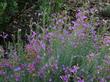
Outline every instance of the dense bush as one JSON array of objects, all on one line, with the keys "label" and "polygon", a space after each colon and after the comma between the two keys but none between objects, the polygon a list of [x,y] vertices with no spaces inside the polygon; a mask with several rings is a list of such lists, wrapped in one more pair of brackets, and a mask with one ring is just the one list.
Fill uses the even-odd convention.
[{"label": "dense bush", "polygon": [[[45,16],[46,14],[45,18],[46,22],[48,20],[47,16],[48,18],[51,12],[52,13],[51,11],[53,10],[53,12],[57,11],[61,7],[61,3],[64,1],[60,0],[55,1],[53,0],[54,1],[46,0],[21,0],[23,1],[19,0],[1,0],[0,3],[0,28],[1,26],[0,30],[2,31],[4,29],[9,28],[7,27],[12,21],[13,23],[13,20],[18,18],[19,16],[23,14],[23,11],[25,11],[29,8],[33,6],[35,6],[35,8],[33,9],[37,10],[41,10],[44,14]],[[43,12],[47,11],[46,12],[46,13]]]},{"label": "dense bush", "polygon": [[[0,31],[0,35],[1,35],[0,37],[1,41],[0,39],[0,44],[2,44],[2,45],[6,50],[6,44],[8,44],[10,40],[12,43],[12,41],[17,42],[18,38],[18,31],[21,30],[21,36],[20,34],[21,39],[26,40],[26,34],[30,34],[30,32],[33,28],[33,30],[38,30],[36,31],[41,32],[41,29],[35,29],[37,24],[42,25],[40,26],[46,27],[46,24],[49,24],[50,14],[53,12],[59,11],[60,8],[63,1],[61,0],[54,1],[46,0],[25,0],[21,1],[17,0],[5,0],[4,2],[4,0],[0,2],[0,28],[1,26]],[[4,33],[7,35],[9,35],[5,39],[2,37]],[[52,6],[53,4],[53,8]],[[39,15],[40,14],[42,15]]]},{"label": "dense bush", "polygon": [[[98,8],[100,7],[100,4],[96,2],[88,2],[92,0],[90,0],[54,0],[37,0],[36,2],[33,0],[21,0],[23,1],[15,0],[13,3],[6,0],[2,2],[1,11],[0,15],[4,18],[9,18],[5,20],[1,20],[1,25],[5,27],[1,28],[1,31],[6,31],[1,33],[0,40],[0,42],[4,42],[5,46],[7,47],[8,53],[4,54],[4,50],[1,46],[0,49],[0,56],[5,56],[7,55],[8,59],[0,59],[0,82],[56,82],[109,82],[110,80],[110,33],[107,33],[106,30],[109,26],[109,20],[99,16]],[[11,33],[7,34],[9,32],[14,32],[15,30],[15,38],[17,38],[16,42],[16,44],[14,39],[12,39],[11,43],[7,41]],[[28,34],[27,37],[28,42],[29,43],[24,45],[24,43],[20,36],[25,35],[26,32]],[[96,31],[97,26],[99,28],[101,27],[102,31]],[[12,9],[7,7],[11,5],[9,4],[13,5]],[[99,0],[93,0],[94,1],[101,1]],[[5,2],[6,1],[5,5],[3,2]],[[101,8],[103,8],[102,5]]]}]

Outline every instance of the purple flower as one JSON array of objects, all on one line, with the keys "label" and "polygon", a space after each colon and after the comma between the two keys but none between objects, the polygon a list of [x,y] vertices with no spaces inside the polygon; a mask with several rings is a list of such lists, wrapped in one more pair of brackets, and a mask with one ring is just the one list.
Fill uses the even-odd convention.
[{"label": "purple flower", "polygon": [[58,19],[60,20],[57,20],[56,24],[58,25],[60,23],[64,24],[64,23],[63,19]]},{"label": "purple flower", "polygon": [[89,26],[89,24],[85,23],[83,25],[84,28],[88,28]]},{"label": "purple flower", "polygon": [[64,75],[60,76],[61,80],[63,80],[63,82],[68,82],[69,79],[68,75]]},{"label": "purple flower", "polygon": [[70,33],[66,30],[63,30],[63,33],[66,35]]},{"label": "purple flower", "polygon": [[36,32],[32,31],[32,36],[30,37],[34,38],[36,36]]},{"label": "purple flower", "polygon": [[5,75],[6,73],[4,71],[0,70],[0,75]]},{"label": "purple flower", "polygon": [[98,52],[99,48],[98,43],[97,44],[98,38],[96,34],[96,31],[92,28],[91,30],[93,42],[94,42],[94,46]]},{"label": "purple flower", "polygon": [[70,30],[74,30],[75,29],[74,26],[70,26],[69,29]]},{"label": "purple flower", "polygon": [[109,45],[110,43],[110,36],[106,36],[108,35],[104,36],[103,41],[103,42],[105,45]]},{"label": "purple flower", "polygon": [[79,79],[78,82],[84,82],[84,79]]},{"label": "purple flower", "polygon": [[53,72],[57,70],[58,70],[58,62],[56,60],[56,62],[50,65],[53,71]]},{"label": "purple flower", "polygon": [[78,66],[73,66],[73,67],[69,69],[71,73],[77,73],[77,72],[79,68]]},{"label": "purple flower", "polygon": [[50,40],[53,35],[54,37],[54,33],[50,32],[51,33],[46,33],[44,37],[45,40]]},{"label": "purple flower", "polygon": [[63,70],[66,75],[67,73],[68,75],[69,71],[68,69],[70,68],[63,65],[62,66]]},{"label": "purple flower", "polygon": [[0,37],[3,37],[5,40],[9,35],[7,33],[3,32],[0,34]]},{"label": "purple flower", "polygon": [[21,69],[21,67],[18,67],[14,68],[15,73],[16,71],[20,71]]},{"label": "purple flower", "polygon": [[28,73],[33,73],[31,72],[35,71],[35,66],[32,62],[32,64],[28,64],[28,69],[26,69],[30,72]]},{"label": "purple flower", "polygon": [[82,25],[77,21],[76,21],[72,24],[74,24],[74,29],[76,29]]},{"label": "purple flower", "polygon": [[78,47],[78,43],[76,42],[72,42],[72,44],[73,48],[77,48]]},{"label": "purple flower", "polygon": [[0,63],[0,66],[4,67],[13,68],[12,63],[11,65],[8,61],[4,61],[1,65]]},{"label": "purple flower", "polygon": [[101,77],[100,82],[106,82],[104,78],[102,78]]},{"label": "purple flower", "polygon": [[40,41],[41,48],[42,47],[45,51],[46,47],[46,46],[44,42],[42,41]]},{"label": "purple flower", "polygon": [[77,12],[76,17],[80,19],[81,21],[85,21],[83,20],[87,18],[88,17],[84,15],[86,14],[80,10],[78,10],[78,14]]},{"label": "purple flower", "polygon": [[19,75],[15,75],[15,79],[16,81],[20,81],[20,76]]},{"label": "purple flower", "polygon": [[45,78],[45,74],[47,69],[48,69],[49,65],[47,64],[45,64],[40,70],[39,68],[38,75],[40,78]]},{"label": "purple flower", "polygon": [[55,26],[53,26],[54,31],[57,27]]}]

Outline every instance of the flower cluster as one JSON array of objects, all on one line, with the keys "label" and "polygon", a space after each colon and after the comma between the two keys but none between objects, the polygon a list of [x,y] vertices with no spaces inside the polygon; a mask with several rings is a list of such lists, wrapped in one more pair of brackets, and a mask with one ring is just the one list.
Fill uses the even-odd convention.
[{"label": "flower cluster", "polygon": [[81,75],[81,77],[77,75],[78,69],[79,71],[79,66],[76,65],[69,68],[70,67],[65,67],[64,65],[62,66],[63,70],[63,75],[60,76],[61,80],[64,82],[68,82],[75,81],[80,82],[84,82],[84,77],[83,79]]}]

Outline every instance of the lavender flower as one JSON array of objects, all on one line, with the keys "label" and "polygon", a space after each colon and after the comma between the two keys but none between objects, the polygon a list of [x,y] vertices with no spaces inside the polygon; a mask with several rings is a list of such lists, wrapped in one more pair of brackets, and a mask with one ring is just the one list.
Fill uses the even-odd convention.
[{"label": "lavender flower", "polygon": [[106,36],[108,35],[104,36],[103,41],[104,44],[108,46],[110,45],[110,36]]},{"label": "lavender flower", "polygon": [[21,67],[16,67],[15,69],[14,67],[14,72],[22,70],[21,69]]},{"label": "lavender flower", "polygon": [[46,47],[46,46],[44,42],[42,41],[40,41],[40,44],[43,50],[44,49],[45,51]]},{"label": "lavender flower", "polygon": [[58,19],[56,23],[58,26],[59,23],[64,24],[64,23],[63,19],[59,19],[59,21]]},{"label": "lavender flower", "polygon": [[84,79],[79,79],[78,82],[84,82]]},{"label": "lavender flower", "polygon": [[26,69],[30,72],[28,73],[31,73],[35,71],[35,66],[32,62],[31,64],[28,64],[28,68]]},{"label": "lavender flower", "polygon": [[46,64],[38,71],[38,76],[41,78],[45,78],[45,74],[47,69],[49,66],[50,65]]},{"label": "lavender flower", "polygon": [[77,72],[79,68],[78,66],[73,66],[73,67],[69,69],[71,73],[77,73]]},{"label": "lavender flower", "polygon": [[5,75],[7,73],[2,70],[0,70],[0,75]]},{"label": "lavender flower", "polygon": [[16,81],[20,81],[20,77],[21,78],[19,75],[15,75],[15,79]]},{"label": "lavender flower", "polygon": [[67,67],[63,65],[62,64],[62,68],[64,72],[64,74],[68,74],[69,73],[69,69],[68,71],[69,67]]},{"label": "lavender flower", "polygon": [[3,37],[5,40],[8,36],[8,34],[4,32],[1,34],[0,33],[0,37]]},{"label": "lavender flower", "polygon": [[106,82],[106,81],[103,77],[102,79],[101,77],[100,82]]},{"label": "lavender flower", "polygon": [[32,31],[32,35],[31,38],[35,38],[36,34],[36,32]]},{"label": "lavender flower", "polygon": [[63,82],[68,82],[69,80],[69,76],[67,75],[62,75],[64,76],[60,76],[61,80],[63,80]]},{"label": "lavender flower", "polygon": [[58,70],[58,62],[57,61],[52,64],[50,66],[53,72],[56,72],[54,71]]}]

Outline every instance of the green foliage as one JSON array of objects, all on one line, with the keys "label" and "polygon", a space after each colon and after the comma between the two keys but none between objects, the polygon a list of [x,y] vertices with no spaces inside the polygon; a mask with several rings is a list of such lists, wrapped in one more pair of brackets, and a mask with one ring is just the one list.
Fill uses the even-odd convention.
[{"label": "green foliage", "polygon": [[49,24],[50,19],[50,15],[53,13],[58,12],[61,10],[63,2],[63,0],[51,0],[53,1],[49,0],[40,0],[39,2],[40,6],[39,4],[40,9],[43,13],[43,25],[48,24]]},{"label": "green foliage", "polygon": [[87,55],[91,52],[96,52],[94,48],[93,44],[91,40],[87,40],[84,44],[83,42],[78,44],[78,45],[75,49],[74,46],[70,43],[72,42],[68,41],[65,43],[65,47],[63,44],[62,45],[60,41],[56,39],[56,40],[53,41],[53,47],[55,51],[54,52],[56,53],[54,53],[57,57],[58,59],[59,57],[59,62],[62,64],[69,65],[70,66],[78,64],[81,65],[86,64],[86,61],[88,60],[85,60]]},{"label": "green foliage", "polygon": [[[36,68],[35,66],[36,70],[32,73],[29,73],[28,68],[27,66],[31,63],[34,62],[35,64],[35,61],[30,61],[26,60],[31,58],[28,57],[28,52],[27,54],[25,49],[24,51],[23,43],[21,39],[17,39],[19,40],[14,44],[14,46],[10,43],[8,47],[9,47],[10,51],[10,61],[17,63],[14,65],[16,68],[17,64],[26,64],[26,68],[24,68],[18,72],[19,71],[15,72],[9,69],[4,69],[2,70],[6,70],[7,74],[10,76],[10,74],[17,73],[21,73],[21,77],[20,82],[24,82],[24,81],[28,82],[32,81],[33,82],[49,82],[47,81],[51,78],[55,80],[51,82],[62,82],[60,78],[60,76],[62,73],[62,65],[69,67],[76,65],[77,65],[81,68],[78,70],[78,74],[85,77],[84,78],[85,82],[90,82],[91,78],[94,80],[91,81],[94,82],[99,82],[95,80],[94,79],[99,79],[96,77],[101,77],[105,76],[105,74],[101,74],[102,72],[99,74],[97,71],[97,67],[100,66],[104,67],[103,59],[105,54],[106,54],[110,53],[109,48],[110,47],[106,47],[100,48],[98,52],[97,51],[94,45],[95,45],[91,37],[91,35],[88,35],[89,33],[87,35],[86,39],[79,38],[74,34],[76,33],[71,34],[71,36],[65,33],[62,41],[62,36],[61,36],[59,40],[59,37],[56,37],[61,35],[55,35],[55,34],[60,31],[56,30],[57,32],[55,33],[51,30],[50,35],[52,31],[54,35],[54,37],[47,39],[51,39],[49,41],[43,39],[46,37],[45,34],[47,32],[44,32],[44,34],[39,37],[38,41],[38,45],[36,44],[34,45],[36,46],[32,45],[29,46],[31,56],[33,56],[34,52],[33,48],[31,53],[31,47],[36,49],[36,52],[38,47],[41,51],[41,53],[38,49],[38,53],[36,53],[40,59],[40,63],[37,63]],[[0,6],[0,30],[5,28],[11,19],[12,16],[17,16],[14,14],[20,13],[21,11],[29,8],[35,4],[36,5],[35,9],[38,10],[42,11],[43,17],[42,21],[44,26],[41,25],[41,29],[42,28],[44,28],[46,24],[51,23],[50,20],[50,16],[52,13],[59,12],[62,6],[63,0],[38,0],[38,2],[36,0],[4,0],[6,1],[1,1]],[[39,70],[43,68],[43,65],[45,68],[45,65],[51,65],[46,68],[46,72],[44,69],[43,74],[44,72],[45,76],[43,79],[38,76],[38,74]],[[39,44],[41,44],[39,41],[42,41],[48,44],[45,44],[46,49],[40,49]],[[58,68],[59,69],[52,71],[53,67],[54,68],[53,64],[56,63],[57,60]],[[9,81],[10,82],[15,82],[15,77],[13,78],[14,77],[9,77],[9,79],[5,82]],[[17,50],[16,54],[15,58],[13,54],[14,54],[13,48]],[[0,77],[0,82],[4,82],[5,81],[4,78]],[[18,38],[22,35],[21,32],[18,32]],[[36,43],[37,41],[36,37],[35,40],[30,43]],[[23,16],[21,20],[27,20]],[[36,27],[40,27],[39,25],[36,24]],[[109,7],[105,10],[108,11]],[[23,21],[23,24],[27,22]],[[18,60],[16,60],[16,58],[17,56]],[[28,22],[27,26],[29,24]],[[49,29],[48,33],[50,31]],[[37,36],[38,35],[34,36],[37,37]],[[51,37],[51,36],[52,35],[48,36]],[[36,2],[37,2],[37,3],[33,3]],[[92,55],[90,54],[93,53]],[[62,34],[62,30],[61,33]]]},{"label": "green foliage", "polygon": [[9,22],[13,22],[13,18],[16,18],[19,14],[23,13],[21,12],[29,8],[35,4],[36,0],[2,0],[4,1],[0,1],[0,31],[2,31],[8,28],[6,27],[11,23]]},{"label": "green foliage", "polygon": [[110,17],[110,5],[106,6],[102,11],[102,15],[105,17]]},{"label": "green foliage", "polygon": [[3,0],[5,1],[0,1],[0,31],[2,31],[2,30],[7,28],[5,28],[9,22],[11,18],[11,16],[13,16],[17,13],[18,9],[17,11],[18,6],[17,8],[17,4],[16,0]]},{"label": "green foliage", "polygon": [[3,3],[2,1],[0,4],[0,15],[2,15],[3,14],[5,9],[6,9],[7,3],[5,2]]},{"label": "green foliage", "polygon": [[[6,29],[7,29],[8,25],[12,22],[13,22],[13,19],[16,19],[17,16],[21,14],[22,14],[22,12],[29,8],[33,6],[35,6],[35,8],[33,9],[38,10],[39,10],[43,13],[43,17],[42,19],[43,25],[49,24],[50,18],[50,14],[54,12],[58,12],[61,8],[62,6],[63,0],[51,0],[53,1],[49,0],[3,0],[1,1],[0,2],[0,31],[2,31]],[[19,20],[18,18],[17,20]],[[21,20],[23,20],[22,18]],[[43,27],[45,27],[44,25]],[[24,23],[25,25],[25,22]]]}]

